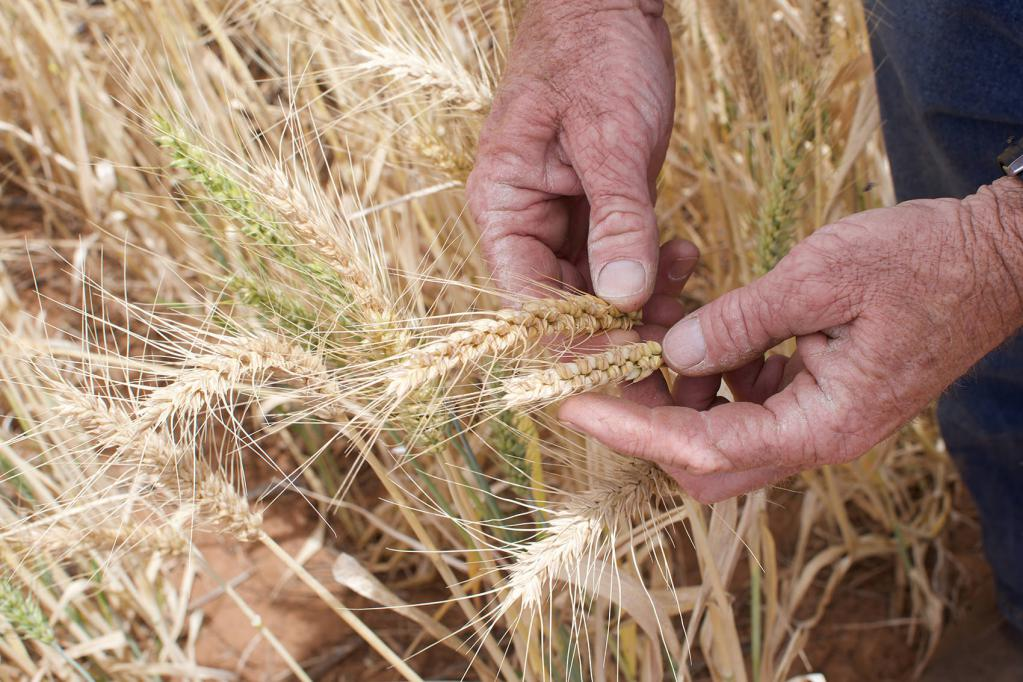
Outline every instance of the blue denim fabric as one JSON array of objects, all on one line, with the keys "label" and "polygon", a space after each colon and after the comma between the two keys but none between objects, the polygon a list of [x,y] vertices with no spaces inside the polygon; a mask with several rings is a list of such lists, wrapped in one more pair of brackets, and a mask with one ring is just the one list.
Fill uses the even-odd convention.
[{"label": "blue denim fabric", "polygon": [[[949,196],[964,197],[1002,174],[994,161],[1010,136],[1023,136],[1023,0],[866,0],[885,137],[898,197],[903,200]],[[1023,339],[1018,335],[984,359],[942,397],[937,413],[946,443],[976,501],[982,519],[985,549],[998,583],[1000,604],[1007,618],[1023,631]]]}]

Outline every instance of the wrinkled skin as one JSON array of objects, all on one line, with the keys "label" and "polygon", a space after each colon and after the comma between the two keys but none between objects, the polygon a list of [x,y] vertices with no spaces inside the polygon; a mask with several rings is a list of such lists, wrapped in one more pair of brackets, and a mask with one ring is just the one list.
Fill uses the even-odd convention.
[{"label": "wrinkled skin", "polygon": [[[857,214],[823,228],[795,248],[771,273],[706,305],[672,328],[663,339],[665,360],[681,376],[670,396],[661,377],[652,377],[620,398],[594,395],[578,396],[562,405],[560,418],[618,451],[657,462],[700,500],[714,501],[756,488],[804,469],[849,461],[889,435],[1023,324],[1023,238],[1023,182],[1004,178],[962,202],[950,199],[919,201]],[[798,342],[794,358],[776,355],[764,360],[764,351],[793,336]],[[722,372],[737,401],[729,404],[715,398]]]},{"label": "wrinkled skin", "polygon": [[528,5],[517,34],[505,76],[480,137],[476,165],[468,181],[469,206],[482,232],[481,244],[499,286],[513,293],[539,294],[544,290],[534,283],[591,290],[625,310],[636,310],[649,300],[657,282],[658,242],[653,208],[655,179],[666,153],[674,113],[674,74],[670,37],[660,2],[535,0]]},{"label": "wrinkled skin", "polygon": [[[564,402],[561,419],[621,452],[658,463],[695,497],[710,502],[751,490],[813,466],[849,461],[890,434],[1023,324],[1023,182],[1003,179],[965,200],[919,201],[853,215],[820,230],[798,246],[768,275],[711,303],[682,320],[677,296],[696,263],[696,248],[681,239],[664,245],[658,255],[652,184],[665,155],[673,106],[669,38],[657,3],[602,0],[533,0],[514,44],[510,66],[481,139],[477,166],[469,182],[469,206],[481,227],[483,248],[499,284],[516,293],[535,294],[556,283],[596,292],[627,310],[643,308],[645,324],[634,335],[616,334],[615,343],[639,337],[663,341],[666,363],[680,375],[670,392],[660,374],[625,389],[621,397],[585,395]],[[611,268],[614,278],[599,277],[609,263],[622,260],[640,264],[643,276],[630,279],[628,270]],[[763,356],[766,351],[792,336],[798,340],[795,357]],[[735,403],[716,397],[722,378],[729,384]]]}]

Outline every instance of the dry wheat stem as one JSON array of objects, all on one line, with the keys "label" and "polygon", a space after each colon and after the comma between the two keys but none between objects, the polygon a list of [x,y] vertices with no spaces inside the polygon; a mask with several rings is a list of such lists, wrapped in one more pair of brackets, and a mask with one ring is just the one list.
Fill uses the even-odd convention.
[{"label": "dry wheat stem", "polygon": [[471,322],[464,328],[450,333],[444,338],[411,351],[389,383],[388,392],[394,395],[402,396],[429,382],[440,378],[454,370],[464,370],[488,355],[495,357],[523,347],[547,335],[560,335],[570,337],[595,334],[601,331],[631,328],[638,319],[638,314],[622,312],[610,304],[594,296],[582,295],[561,299],[538,299],[525,302],[520,309],[509,309],[498,311],[492,317]]},{"label": "dry wheat stem", "polygon": [[560,363],[549,369],[527,375],[514,377],[504,382],[504,401],[506,406],[511,407],[541,403],[562,398],[620,381],[640,381],[662,367],[662,350],[659,342],[647,341],[615,347],[600,353],[580,356],[569,362]]}]

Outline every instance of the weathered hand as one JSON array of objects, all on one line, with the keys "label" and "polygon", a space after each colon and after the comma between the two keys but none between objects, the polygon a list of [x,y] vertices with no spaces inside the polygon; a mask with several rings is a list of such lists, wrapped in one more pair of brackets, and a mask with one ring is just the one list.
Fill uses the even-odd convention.
[{"label": "weathered hand", "polygon": [[[962,201],[947,199],[909,202],[892,208],[859,213],[814,233],[760,280],[711,302],[673,327],[663,339],[666,362],[681,375],[670,397],[659,378],[641,389],[642,401],[586,394],[564,403],[561,418],[621,452],[658,462],[698,499],[710,501],[738,494],[807,468],[846,461],[860,455],[911,418],[968,368],[1019,328],[1023,314],[1023,184],[1005,178]],[[795,357],[763,357],[764,352],[789,337],[798,339]],[[737,402],[724,404],[714,398],[722,371]]]},{"label": "weathered hand", "polygon": [[594,292],[625,310],[636,310],[648,301],[657,281],[658,239],[653,208],[655,179],[663,162],[672,125],[674,105],[674,74],[669,31],[662,17],[663,3],[658,0],[531,0],[521,22],[494,106],[481,134],[476,164],[468,183],[469,206],[482,231],[481,244],[498,284],[511,292],[536,295],[546,288],[562,285]]}]

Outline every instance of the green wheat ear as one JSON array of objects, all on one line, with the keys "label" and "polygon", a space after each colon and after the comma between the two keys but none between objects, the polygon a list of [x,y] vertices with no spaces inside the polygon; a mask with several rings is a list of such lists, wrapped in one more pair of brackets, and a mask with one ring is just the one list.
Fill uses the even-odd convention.
[{"label": "green wheat ear", "polygon": [[[765,198],[753,218],[753,230],[757,237],[755,271],[756,276],[766,274],[791,250],[796,240],[796,225],[804,196],[803,179],[800,175],[800,169],[812,144],[821,140],[815,140],[814,107],[817,101],[817,92],[815,86],[797,105],[791,114],[788,132],[780,155],[773,161],[772,172],[764,192]],[[827,128],[827,118],[823,113],[822,127]]]},{"label": "green wheat ear", "polygon": [[55,644],[55,634],[37,601],[26,595],[5,578],[0,581],[0,614],[22,638],[35,640],[48,644]]}]

